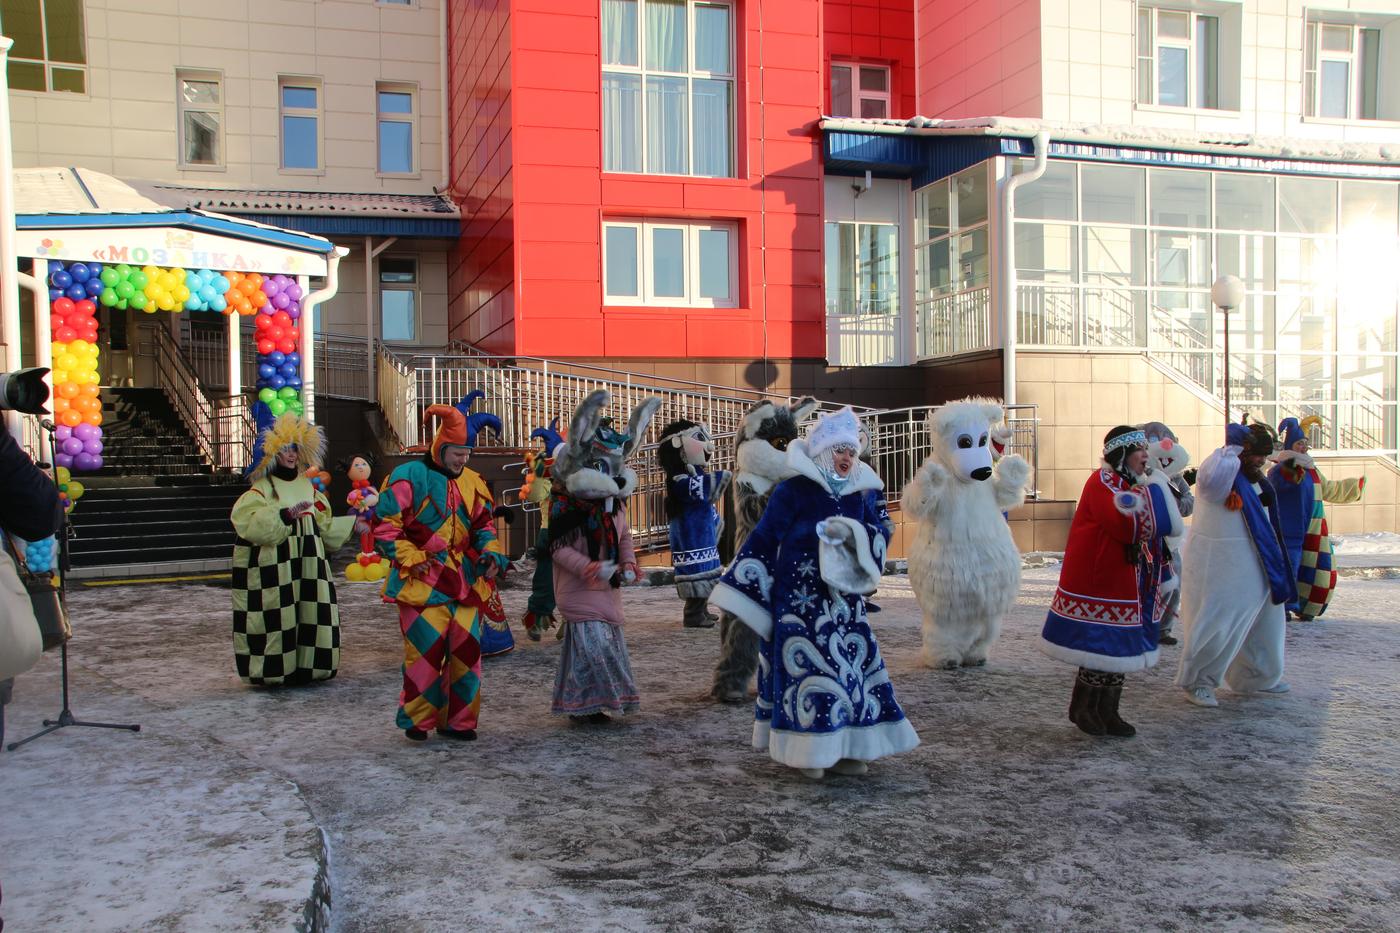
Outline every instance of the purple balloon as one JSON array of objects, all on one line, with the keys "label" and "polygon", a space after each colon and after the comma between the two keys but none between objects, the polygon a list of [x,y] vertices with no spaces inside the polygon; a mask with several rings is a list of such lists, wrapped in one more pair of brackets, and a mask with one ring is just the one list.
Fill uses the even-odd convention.
[{"label": "purple balloon", "polygon": [[58,466],[72,470],[74,464],[74,457],[70,455],[61,452],[56,455],[55,459]]},{"label": "purple balloon", "polygon": [[259,310],[259,313],[271,316],[271,315],[275,314],[277,310],[270,300]]},{"label": "purple balloon", "polygon": [[102,463],[102,459],[100,455],[95,455],[84,452],[73,457],[73,464],[72,469],[82,472],[94,471],[101,468]]},{"label": "purple balloon", "polygon": [[72,435],[85,442],[89,440],[100,438],[102,435],[101,427],[84,422],[70,429]]},{"label": "purple balloon", "polygon": [[83,442],[83,451],[88,454],[97,455],[102,453],[104,449],[104,445],[102,441],[98,439],[92,439]]},{"label": "purple balloon", "polygon": [[300,318],[301,312],[298,303],[293,302],[285,309],[290,320],[295,321]]},{"label": "purple balloon", "polygon": [[269,298],[276,296],[281,290],[281,285],[276,281],[275,277],[267,277],[262,280],[261,289]]},{"label": "purple balloon", "polygon": [[56,441],[60,443],[67,440],[73,434],[73,429],[69,426],[60,424],[55,427],[54,436]]},{"label": "purple balloon", "polygon": [[291,303],[290,298],[285,293],[277,292],[271,296],[270,302],[275,309],[280,310],[285,310]]},{"label": "purple balloon", "polygon": [[303,293],[299,283],[293,282],[287,286],[286,292],[293,301],[298,301],[303,297]]},{"label": "purple balloon", "polygon": [[84,442],[75,437],[70,437],[62,443],[61,448],[63,452],[71,456],[76,456],[84,451]]}]

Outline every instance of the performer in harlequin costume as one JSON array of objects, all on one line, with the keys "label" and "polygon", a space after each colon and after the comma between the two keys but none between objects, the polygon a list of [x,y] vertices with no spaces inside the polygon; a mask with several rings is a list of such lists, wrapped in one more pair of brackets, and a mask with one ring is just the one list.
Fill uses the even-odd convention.
[{"label": "performer in harlequin costume", "polygon": [[1102,466],[1087,479],[1071,524],[1058,586],[1041,633],[1040,649],[1050,657],[1078,667],[1068,717],[1080,730],[1091,735],[1133,736],[1137,730],[1120,717],[1119,708],[1125,675],[1155,666],[1158,658],[1158,625],[1163,605],[1161,582],[1166,566],[1162,549],[1163,538],[1182,532],[1182,522],[1164,474],[1148,471],[1148,441],[1142,429],[1124,425],[1113,428],[1104,439]]},{"label": "performer in harlequin costume", "polygon": [[[555,417],[548,426],[537,428],[531,432],[530,439],[541,443],[540,449],[526,453],[525,481],[520,490],[521,501],[540,505],[540,528],[533,546],[535,569],[526,611],[521,621],[528,637],[535,641],[540,640],[542,633],[555,625],[555,605],[552,561],[549,546],[549,502],[553,486],[552,471],[554,453],[565,440],[559,430],[559,418]],[[563,638],[563,628],[557,630],[557,637]]]},{"label": "performer in harlequin costume", "polygon": [[359,537],[359,551],[355,560],[345,568],[346,579],[351,582],[378,581],[384,578],[388,570],[386,560],[376,551],[371,526],[378,500],[378,493],[370,479],[373,466],[370,457],[356,456],[349,461],[348,466],[343,460],[338,468],[351,480],[352,488],[346,499],[350,512],[365,528]]},{"label": "performer in harlequin costume", "polygon": [[707,599],[724,568],[719,558],[718,541],[723,522],[717,507],[733,475],[726,471],[708,471],[707,466],[715,446],[707,428],[692,421],[680,419],[669,424],[660,432],[657,451],[658,462],[667,480],[665,508],[669,524],[669,539],[677,593],[684,602],[683,625],[689,628],[712,628],[717,620],[708,614]]},{"label": "performer in harlequin costume", "polygon": [[283,414],[259,434],[250,471],[251,486],[235,503],[231,518],[237,537],[233,555],[233,639],[237,672],[244,682],[256,685],[287,685],[329,679],[337,674],[340,648],[340,624],[329,554],[346,541],[356,526],[351,516],[333,517],[328,501],[305,476],[309,464],[323,458],[325,443],[321,430],[297,414]]},{"label": "performer in harlequin costume", "polygon": [[884,527],[867,494],[883,485],[873,470],[858,461],[859,422],[849,407],[825,416],[804,440],[788,444],[786,457],[795,475],[777,485],[762,516],[710,597],[713,603],[753,629],[761,640],[759,679],[752,745],[813,780],[822,778],[828,770],[843,775],[864,775],[871,760],[913,749],[920,741],[899,705],[865,611],[865,597],[877,587],[887,544]]},{"label": "performer in harlequin costume", "polygon": [[1275,456],[1280,465],[1268,474],[1276,489],[1285,483],[1301,484],[1298,474],[1305,474],[1312,482],[1313,493],[1311,511],[1304,516],[1288,506],[1281,490],[1280,495],[1281,519],[1286,540],[1303,524],[1297,571],[1298,599],[1287,607],[1302,621],[1310,621],[1324,613],[1335,590],[1337,579],[1332,542],[1324,503],[1349,504],[1360,500],[1364,492],[1365,477],[1329,481],[1320,471],[1310,454],[1307,436],[1312,426],[1320,424],[1321,419],[1313,414],[1299,422],[1292,418],[1284,419],[1279,429],[1284,449]]},{"label": "performer in harlequin costume", "polygon": [[392,471],[377,505],[376,539],[392,548],[393,567],[384,585],[384,597],[397,603],[404,642],[403,685],[396,722],[410,740],[423,741],[431,729],[448,738],[474,740],[480,704],[482,611],[496,599],[494,579],[509,564],[493,524],[493,501],[484,480],[467,466],[473,445],[466,417],[456,408],[433,404],[424,415],[441,421],[427,454]]}]

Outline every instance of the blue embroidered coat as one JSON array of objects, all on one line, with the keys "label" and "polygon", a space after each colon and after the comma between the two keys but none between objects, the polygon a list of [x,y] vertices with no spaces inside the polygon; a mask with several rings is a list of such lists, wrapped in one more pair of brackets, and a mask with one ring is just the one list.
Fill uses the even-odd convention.
[{"label": "blue embroidered coat", "polygon": [[788,447],[788,462],[797,475],[776,485],[761,518],[710,597],[712,603],[751,627],[761,638],[753,745],[781,763],[798,768],[828,768],[843,757],[866,761],[914,748],[920,740],[898,704],[866,614],[864,597],[838,591],[824,580],[820,570],[818,524],[837,515],[854,519],[866,530],[871,558],[883,567],[888,534],[869,491],[883,485],[871,468],[857,462],[840,496],[834,494],[799,440]]},{"label": "blue embroidered coat", "polygon": [[[1280,527],[1292,578],[1298,578],[1305,541],[1313,516],[1316,494],[1315,483],[1307,471],[1292,463],[1279,463],[1270,470],[1267,477],[1276,497],[1276,504]],[[1287,604],[1288,610],[1296,612],[1300,608],[1296,591]]]},{"label": "blue embroidered coat", "polygon": [[707,598],[723,570],[718,551],[718,537],[723,523],[714,501],[729,477],[725,471],[709,472],[697,466],[694,475],[675,476],[668,481],[671,500],[682,504],[682,513],[669,521],[669,535],[677,592],[683,598]]}]

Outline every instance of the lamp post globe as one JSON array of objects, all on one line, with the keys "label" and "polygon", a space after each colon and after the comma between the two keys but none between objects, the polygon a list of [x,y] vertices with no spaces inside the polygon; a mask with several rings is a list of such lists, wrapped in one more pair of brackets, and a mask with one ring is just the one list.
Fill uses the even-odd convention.
[{"label": "lamp post globe", "polygon": [[1233,421],[1230,403],[1229,312],[1242,304],[1244,297],[1244,283],[1234,274],[1224,274],[1217,278],[1211,288],[1211,296],[1213,303],[1221,309],[1221,317],[1223,340],[1223,393],[1226,426]]}]

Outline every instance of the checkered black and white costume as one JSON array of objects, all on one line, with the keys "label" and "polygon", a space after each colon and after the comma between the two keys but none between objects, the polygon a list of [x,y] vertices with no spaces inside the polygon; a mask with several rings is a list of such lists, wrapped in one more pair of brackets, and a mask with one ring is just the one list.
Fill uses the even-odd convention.
[{"label": "checkered black and white costume", "polygon": [[[346,541],[353,529],[353,516],[332,517],[328,502],[303,474],[289,481],[273,476],[259,478],[234,506],[232,520],[238,536],[233,555],[233,637],[236,667],[241,680],[254,685],[298,684],[335,677],[339,662],[340,630],[335,588],[327,555]],[[287,524],[281,510],[301,502],[314,502],[313,511]]]}]

